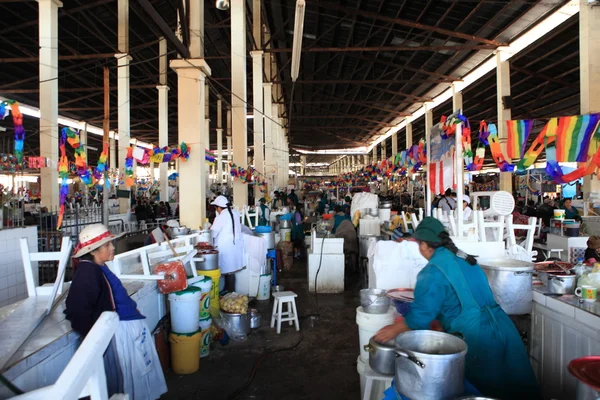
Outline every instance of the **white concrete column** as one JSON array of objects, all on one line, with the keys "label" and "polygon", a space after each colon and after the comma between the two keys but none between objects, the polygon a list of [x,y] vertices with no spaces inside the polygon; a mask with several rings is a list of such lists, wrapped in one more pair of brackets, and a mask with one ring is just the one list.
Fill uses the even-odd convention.
[{"label": "white concrete column", "polygon": [[[210,141],[210,116],[209,112],[210,108],[209,106],[210,96],[210,89],[208,83],[205,83],[205,127],[204,136],[205,150],[210,150],[211,146]],[[205,176],[207,188],[211,185],[210,177],[211,171],[211,166],[207,165],[205,172]]]},{"label": "white concrete column", "polygon": [[306,155],[303,155],[300,157],[301,161],[301,175],[303,175],[303,177],[306,173]]},{"label": "white concrete column", "polygon": [[[62,2],[55,0],[38,0],[39,36],[39,99],[40,117],[39,121],[40,131],[40,156],[58,161],[59,134],[58,125],[58,8],[62,6]],[[41,169],[41,203],[51,210],[56,210],[59,205],[59,189],[57,168],[47,167]]]},{"label": "white concrete column", "polygon": [[231,129],[232,123],[231,121],[232,117],[231,108],[232,107],[228,106],[226,116],[226,124],[227,124],[226,128],[227,138],[226,137],[227,145],[227,159],[228,163],[227,174],[227,181],[230,187],[232,186],[232,182],[233,178],[231,175],[231,166],[228,164],[231,164],[233,160],[232,143],[232,127]]},{"label": "white concrete column", "polygon": [[217,102],[217,155],[216,159],[217,169],[217,183],[222,184],[223,182],[223,161],[222,153],[223,147],[223,140],[222,117],[222,99],[219,95]]},{"label": "white concrete column", "polygon": [[368,163],[368,154],[363,154],[363,160],[362,167],[365,167]]},{"label": "white concrete column", "polygon": [[271,119],[272,117],[272,130],[271,134],[272,144],[272,157],[274,163],[272,167],[273,171],[273,189],[278,188],[279,186],[279,176],[278,159],[279,153],[278,149],[279,129],[280,128],[278,114],[278,109],[276,104],[272,104]]},{"label": "white concrete column", "polygon": [[396,157],[395,156],[398,152],[398,135],[396,131],[392,136],[391,138],[392,146],[392,157]]},{"label": "white concrete column", "polygon": [[[157,86],[158,92],[158,118],[159,140],[159,147],[163,147],[168,146],[168,94],[169,88],[167,84],[167,74],[168,70],[167,59],[167,43],[165,38],[160,38],[159,43],[159,86]],[[164,162],[159,165],[160,196],[160,200],[166,202],[169,200],[168,169],[168,163]]]},{"label": "white concrete column", "polygon": [[376,144],[373,148],[372,153],[372,163],[377,163],[377,146]]},{"label": "white concrete column", "polygon": [[[251,51],[252,60],[253,66],[252,70],[253,82],[253,120],[254,142],[254,165],[257,172],[264,175],[265,167],[263,128],[264,124],[263,77],[263,51]],[[255,193],[255,200],[262,198],[261,185],[254,185]],[[260,8],[258,8],[258,13],[260,17]],[[252,15],[255,17],[255,25],[256,23],[256,15]]]},{"label": "white concrete column", "polygon": [[384,139],[381,143],[381,159],[382,161],[386,159],[386,142]]},{"label": "white concrete column", "polygon": [[[268,184],[268,191],[274,191],[274,176],[273,172],[274,166],[273,136],[272,91],[272,83],[263,83],[264,105],[264,110],[265,114],[264,121],[264,143],[265,165],[265,174]],[[270,68],[270,62],[268,62],[265,68]],[[265,56],[270,57],[270,53]]]},{"label": "white concrete column", "polygon": [[[456,175],[455,173],[457,187],[456,191],[457,195],[457,221],[458,237],[462,237],[464,235],[463,226],[463,213],[464,213],[462,205],[463,201],[464,189],[463,180],[464,182],[464,161],[462,152],[463,148],[462,143],[462,125],[457,125],[457,128],[455,136],[455,147],[456,151],[455,160]],[[452,86],[453,100],[453,112],[462,112],[462,93],[457,88],[455,82]]]},{"label": "white concrete column", "polygon": [[412,124],[412,120],[409,119],[406,124],[406,143],[407,143],[406,147],[407,149],[411,147],[413,144],[413,139]]},{"label": "white concrete column", "polygon": [[[510,69],[510,65],[507,56],[506,50],[500,49],[496,53],[497,70],[497,116],[498,114],[497,122],[498,136],[502,152],[506,155],[507,134],[506,121],[511,119],[511,109],[504,107],[503,96],[511,96]],[[512,194],[512,172],[500,172],[500,190],[507,191]],[[507,157],[507,161],[511,161]]]},{"label": "white concrete column", "polygon": [[[600,112],[600,7],[590,7],[588,0],[580,0],[579,24],[580,84],[580,99],[581,115],[592,113]],[[591,176],[585,176],[583,185],[584,201],[588,198],[589,194],[593,192],[600,192],[600,180]]]},{"label": "white concrete column", "polygon": [[[246,65],[246,9],[244,0],[231,0],[230,4],[231,26],[231,59],[232,125],[233,151],[233,162],[239,166],[247,167],[247,125],[246,116],[247,112],[246,105],[247,94],[246,89],[246,78],[247,74]],[[236,208],[240,209],[248,202],[248,186],[239,179],[233,181],[233,202]]]},{"label": "white concrete column", "polygon": [[[118,177],[124,176],[125,170],[125,162],[127,149],[130,145],[130,72],[129,66],[131,59],[129,52],[129,0],[118,0],[118,49],[119,53],[114,55],[117,59],[117,80],[118,134],[118,149],[117,153],[118,159]],[[123,199],[119,198],[120,212],[125,214],[130,208],[130,203],[129,199]],[[117,164],[112,164],[111,168],[117,168]],[[120,188],[125,189],[123,185],[119,185]]]},{"label": "white concrete column", "polygon": [[426,205],[425,216],[431,216],[431,208],[433,196],[429,178],[429,168],[431,161],[431,131],[433,124],[433,116],[432,111],[427,103],[424,103],[423,106],[425,109],[425,134],[427,158],[426,171],[426,184],[427,188],[426,197]]},{"label": "white concrete column", "polygon": [[205,77],[210,75],[211,71],[204,59],[175,59],[170,62],[170,66],[177,72],[178,78],[178,142],[197,143],[193,145],[188,162],[179,162],[179,197],[180,223],[192,229],[197,229],[202,226],[206,213],[206,198],[205,173],[206,169],[205,156],[205,145],[204,140],[206,136],[205,109]]}]

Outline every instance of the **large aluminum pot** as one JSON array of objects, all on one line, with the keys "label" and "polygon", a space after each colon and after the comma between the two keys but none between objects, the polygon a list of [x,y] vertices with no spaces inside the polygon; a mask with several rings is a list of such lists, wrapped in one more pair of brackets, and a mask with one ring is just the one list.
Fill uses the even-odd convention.
[{"label": "large aluminum pot", "polygon": [[190,231],[190,228],[185,227],[181,227],[175,228],[177,227],[172,227],[167,229],[167,234],[168,234],[170,238],[178,237],[188,235]]},{"label": "large aluminum pot", "polygon": [[369,352],[369,365],[374,371],[384,375],[394,375],[395,371],[396,356],[395,349],[395,345],[393,341],[384,344],[377,341],[372,337],[367,345],[364,346],[364,349]]},{"label": "large aluminum pot", "polygon": [[204,258],[204,262],[196,262],[196,270],[206,271],[215,270],[219,268],[218,259],[219,256],[218,251],[213,250],[209,252],[199,252],[198,257]]},{"label": "large aluminum pot", "polygon": [[508,315],[522,315],[531,313],[533,302],[532,277],[534,269],[534,265],[529,262],[510,259],[481,259],[479,263],[487,277],[496,301]]},{"label": "large aluminum pot", "polygon": [[189,234],[198,234],[198,236],[193,239],[192,244],[203,243],[208,243],[212,245],[213,244],[212,237],[212,232],[209,230],[194,230],[189,232],[191,233]]},{"label": "large aluminum pot", "polygon": [[280,220],[280,229],[291,229],[291,220]]},{"label": "large aluminum pot", "polygon": [[260,233],[256,232],[255,235],[264,238],[266,246],[266,249],[274,249],[275,247],[275,241],[274,232],[270,231],[272,232],[268,232]]},{"label": "large aluminum pot", "polygon": [[386,200],[384,201],[380,201],[379,204],[379,209],[391,209],[392,207],[392,201],[390,200]]},{"label": "large aluminum pot", "polygon": [[548,289],[550,293],[567,294],[573,294],[577,285],[577,274],[568,274],[564,273],[548,273]]},{"label": "large aluminum pot", "polygon": [[387,290],[377,289],[361,289],[360,292],[361,305],[363,308],[364,312],[371,314],[383,314],[387,313],[390,307],[391,301],[387,294]]},{"label": "large aluminum pot", "polygon": [[220,310],[220,314],[222,319],[224,320],[224,324],[232,328],[232,330],[239,332],[244,332],[247,336],[251,331],[251,320],[250,313],[242,314],[235,313],[231,313]]},{"label": "large aluminum pot", "polygon": [[396,336],[396,348],[395,353],[400,357],[396,359],[395,383],[396,389],[403,395],[413,400],[427,400],[434,399],[438,400],[453,399],[464,393],[464,381],[465,359],[467,352],[467,344],[462,340],[450,334],[435,331],[421,330],[414,330]]},{"label": "large aluminum pot", "polygon": [[372,242],[376,242],[382,240],[384,236],[370,235],[360,235],[358,236],[359,244],[359,256],[362,257],[366,258],[368,255],[368,250]]}]

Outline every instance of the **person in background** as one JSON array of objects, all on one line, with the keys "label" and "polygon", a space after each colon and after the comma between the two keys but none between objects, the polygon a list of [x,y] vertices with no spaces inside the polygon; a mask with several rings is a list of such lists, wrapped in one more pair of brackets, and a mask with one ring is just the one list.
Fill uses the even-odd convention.
[{"label": "person in background", "polygon": [[351,204],[352,199],[350,196],[346,196],[344,200],[345,201],[343,207],[342,205],[342,210],[346,215],[350,216]]},{"label": "person in background", "polygon": [[467,221],[472,219],[472,208],[470,207],[471,201],[470,197],[467,195],[463,195],[463,221]]},{"label": "person in background", "polygon": [[418,275],[412,304],[409,311],[400,322],[382,328],[374,337],[379,342],[384,343],[409,330],[429,330],[433,320],[439,320],[444,331],[463,338],[468,347],[465,363],[465,377],[483,396],[504,399],[540,399],[541,395],[526,349],[514,324],[496,302],[486,276],[474,257],[459,250],[452,241],[439,220],[427,216],[418,226],[413,236],[419,244],[419,251],[428,262]]},{"label": "person in background", "polygon": [[275,191],[274,194],[274,198],[273,200],[271,209],[274,210],[279,209],[277,208],[283,207],[284,204],[282,198],[281,200],[279,191]]},{"label": "person in background", "polygon": [[449,214],[455,207],[455,203],[453,199],[452,198],[452,193],[450,189],[447,189],[444,194],[442,198],[440,199],[438,204],[438,208],[442,208],[442,212]]},{"label": "person in background", "polygon": [[572,204],[572,199],[568,198],[564,200],[562,209],[563,208],[565,211],[565,219],[573,219],[577,221],[581,221],[581,218],[577,209],[577,208],[573,207]]},{"label": "person in background", "polygon": [[456,192],[452,192],[451,195],[451,200],[453,204],[450,205],[452,205],[452,209],[455,210],[457,209],[458,205],[457,193]]},{"label": "person in background", "polygon": [[336,230],[343,220],[351,220],[351,218],[343,211],[341,206],[337,205],[336,205],[334,209],[335,213],[334,218],[334,224],[332,229],[332,233],[336,234]]},{"label": "person in background", "polygon": [[172,215],[172,211],[169,201],[166,201],[165,204],[165,206],[167,214],[167,218],[171,216]]},{"label": "person in background", "polygon": [[[168,231],[169,228],[177,228],[180,226],[177,220],[170,220],[165,222],[167,223],[161,224],[160,229],[161,229],[163,233]],[[151,231],[150,233],[146,238],[144,242],[144,246],[147,246],[151,244],[156,243],[156,239],[152,233]]]},{"label": "person in background", "polygon": [[537,215],[537,211],[536,209],[534,200],[530,199],[527,202],[527,206],[525,210],[524,214],[530,217],[536,217]]},{"label": "person in background", "polygon": [[143,200],[141,198],[137,200],[137,203],[134,211],[138,222],[139,223],[146,220],[147,216],[146,209],[146,207]]},{"label": "person in background", "polygon": [[259,199],[260,204],[257,208],[258,224],[260,226],[267,226],[269,225],[270,213],[270,209],[265,205],[266,201],[264,197]]},{"label": "person in background", "polygon": [[595,263],[600,262],[600,237],[596,236],[590,236],[587,242],[587,248],[585,252],[584,257],[585,262],[592,265]]},{"label": "person in background", "polygon": [[217,214],[211,227],[212,237],[219,253],[219,265],[221,272],[224,277],[226,290],[231,293],[235,291],[235,273],[244,267],[244,255],[243,240],[241,226],[241,219],[239,213],[231,208],[231,204],[227,198],[223,196],[219,196],[210,204],[215,206]]},{"label": "person in background", "polygon": [[168,390],[155,347],[152,332],[145,321],[145,317],[138,311],[136,302],[131,299],[118,277],[106,266],[106,262],[114,260],[115,250],[113,242],[116,238],[103,224],[94,224],[86,227],[79,234],[79,241],[73,257],[79,260],[67,297],[65,313],[66,317],[71,323],[73,330],[82,336],[86,336],[102,313],[106,311],[114,311],[118,314],[120,322],[114,337],[104,355],[104,360],[109,396],[118,393],[125,393],[133,400],[157,399]]},{"label": "person in background", "polygon": [[160,201],[157,208],[158,212],[157,213],[157,217],[164,218],[168,217],[167,216],[167,209],[164,201]]},{"label": "person in background", "polygon": [[289,200],[291,201],[293,205],[297,206],[299,204],[299,200],[297,195],[295,194],[295,190],[293,189],[291,189],[290,193],[288,196]]},{"label": "person in background", "polygon": [[295,251],[294,254],[294,258],[299,259],[302,257],[302,253],[304,249],[304,242],[305,238],[303,226],[303,217],[301,212],[297,204],[292,203],[293,210],[292,211],[292,227],[291,236]]},{"label": "person in background", "polygon": [[320,216],[321,215],[325,213],[325,207],[327,204],[327,195],[326,193],[322,194],[322,195],[317,207],[317,212]]}]

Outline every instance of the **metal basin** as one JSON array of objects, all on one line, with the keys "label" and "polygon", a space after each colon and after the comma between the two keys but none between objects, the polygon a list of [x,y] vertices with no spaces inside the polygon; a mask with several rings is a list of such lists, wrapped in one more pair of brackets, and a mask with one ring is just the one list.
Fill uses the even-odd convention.
[{"label": "metal basin", "polygon": [[220,310],[220,314],[225,324],[227,324],[235,331],[240,332],[244,332],[247,336],[251,331],[251,319],[249,313],[244,314],[230,313]]},{"label": "metal basin", "polygon": [[364,312],[372,314],[383,314],[388,312],[390,305],[391,301],[387,294],[387,290],[377,289],[363,289],[360,291],[361,305],[363,308]]},{"label": "metal basin", "polygon": [[462,340],[452,335],[440,332],[423,330],[417,330],[404,333],[396,337],[396,354],[401,357],[396,359],[395,383],[396,389],[403,395],[413,400],[428,400],[433,399],[440,400],[453,399],[464,393],[464,379],[465,359],[467,352],[467,344]]}]

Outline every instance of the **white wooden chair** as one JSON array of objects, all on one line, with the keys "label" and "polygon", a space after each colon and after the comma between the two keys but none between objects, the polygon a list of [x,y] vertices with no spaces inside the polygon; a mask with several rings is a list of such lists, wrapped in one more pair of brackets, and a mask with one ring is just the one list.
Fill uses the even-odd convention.
[{"label": "white wooden chair", "polygon": [[406,215],[407,214],[403,211],[401,211],[401,217],[403,225],[404,231],[406,233],[410,232],[409,231],[408,223]]},{"label": "white wooden chair", "polygon": [[[51,385],[11,398],[17,400],[59,399],[66,400],[74,400],[84,397],[89,396],[91,400],[108,400],[108,391],[103,359],[103,355],[110,343],[119,325],[119,318],[116,312],[104,312],[98,319],[73,356],[55,383]],[[128,400],[129,396],[121,394],[112,396],[110,400]]]},{"label": "white wooden chair", "polygon": [[242,219],[242,224],[244,224],[244,220],[245,220],[247,225],[250,229],[254,229],[254,225],[252,221],[252,218],[254,218],[254,221],[257,222],[258,214],[256,210],[256,207],[254,212],[250,212],[250,207],[246,205],[245,204],[243,208]]},{"label": "white wooden chair", "polygon": [[418,226],[421,221],[421,219],[418,219],[415,213],[411,213],[411,221],[410,221],[413,227],[413,231],[417,231],[416,230]]},{"label": "white wooden chair", "polygon": [[496,241],[500,241],[503,239],[503,235],[505,228],[505,216],[498,216],[496,220],[486,220],[482,212],[477,213],[479,235],[479,239],[483,242],[487,242],[487,229],[492,229],[493,239]]},{"label": "white wooden chair", "polygon": [[[26,238],[20,238],[20,244],[23,263],[26,286],[29,297],[48,296],[48,303],[46,315],[50,312],[54,304],[56,296],[62,294],[64,280],[64,276],[72,247],[72,243],[70,237],[64,235],[61,245],[61,250],[58,252],[39,252],[31,253]],[[33,272],[32,262],[38,262],[40,261],[58,261],[57,276],[54,283],[36,287]]]},{"label": "white wooden chair", "polygon": [[[513,224],[513,215],[507,215],[506,220],[507,242],[509,246],[519,245],[525,249],[528,253],[532,253],[532,256],[537,256],[537,252],[533,251],[534,238],[537,227],[536,225],[537,221],[537,217],[530,217],[528,225],[518,224]],[[516,230],[522,230],[526,231],[526,235],[525,240],[517,244],[517,239],[515,233]]]},{"label": "white wooden chair", "polygon": [[[466,237],[471,238],[479,238],[479,229],[478,214],[481,212],[475,209],[472,213],[472,221],[463,221],[462,228],[464,233]],[[451,234],[451,236],[459,236],[458,229],[457,217],[453,215],[449,219]]]},{"label": "white wooden chair", "polygon": [[155,243],[150,245],[115,255],[113,261],[107,262],[107,265],[114,274],[121,278],[122,278],[130,271],[124,271],[124,266],[137,268],[141,264],[144,275],[150,275],[150,266],[148,258],[148,252],[159,250],[159,245]]}]

